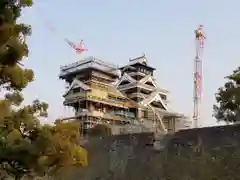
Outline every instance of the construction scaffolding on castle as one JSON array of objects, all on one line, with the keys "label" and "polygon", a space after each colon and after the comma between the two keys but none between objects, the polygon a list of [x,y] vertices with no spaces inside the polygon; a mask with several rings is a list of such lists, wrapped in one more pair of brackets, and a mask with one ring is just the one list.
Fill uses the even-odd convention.
[{"label": "construction scaffolding on castle", "polygon": [[168,91],[157,87],[153,74],[154,68],[150,67],[145,56],[146,55],[130,60],[126,66],[120,68],[112,64],[105,62],[94,57],[89,57],[81,61],[65,66],[61,67],[59,78],[65,80],[68,85],[67,91],[64,95],[64,105],[74,107],[76,116],[62,119],[65,120],[78,119],[82,126],[82,132],[86,132],[98,124],[103,124],[112,129],[112,134],[143,132],[173,133],[186,126],[181,123],[186,120],[186,116],[169,110],[167,96]]}]

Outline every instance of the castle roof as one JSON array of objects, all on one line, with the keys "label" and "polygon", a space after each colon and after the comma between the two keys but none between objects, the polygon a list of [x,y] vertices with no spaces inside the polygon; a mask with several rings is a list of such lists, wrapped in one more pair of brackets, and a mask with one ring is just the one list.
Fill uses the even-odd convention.
[{"label": "castle roof", "polygon": [[61,70],[59,77],[63,77],[67,75],[68,74],[78,73],[83,70],[90,69],[88,68],[95,69],[96,69],[100,71],[104,72],[108,74],[111,74],[115,76],[119,76],[117,70],[118,70],[118,66],[114,65],[115,64],[108,63],[99,59],[96,58],[92,56],[89,57],[83,60],[63,66],[60,67],[60,72]]},{"label": "castle roof", "polygon": [[153,68],[149,66],[148,67],[148,62],[147,58],[145,54],[142,54],[144,55],[138,57],[132,58],[129,59],[129,63],[126,65],[118,69],[122,69],[130,67],[134,65],[139,64],[144,66],[150,69],[155,70],[155,68]]}]

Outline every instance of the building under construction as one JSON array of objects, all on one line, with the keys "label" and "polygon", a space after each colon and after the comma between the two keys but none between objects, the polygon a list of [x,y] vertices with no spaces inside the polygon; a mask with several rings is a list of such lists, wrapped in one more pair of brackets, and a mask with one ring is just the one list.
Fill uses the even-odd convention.
[{"label": "building under construction", "polygon": [[98,124],[104,124],[112,130],[112,134],[130,133],[148,131],[152,132],[173,133],[180,129],[188,127],[187,119],[184,115],[171,111],[168,106],[169,102],[167,97],[168,91],[158,87],[155,81],[154,74],[154,68],[148,65],[147,59],[144,54],[143,56],[132,59],[130,59],[128,65],[119,68],[115,65],[107,63],[94,57],[90,57],[72,64],[61,67],[60,78],[65,80],[68,85],[67,91],[64,95],[64,105],[73,107],[75,111],[75,116],[64,119],[77,119],[81,124],[83,129],[86,130],[93,127]]}]

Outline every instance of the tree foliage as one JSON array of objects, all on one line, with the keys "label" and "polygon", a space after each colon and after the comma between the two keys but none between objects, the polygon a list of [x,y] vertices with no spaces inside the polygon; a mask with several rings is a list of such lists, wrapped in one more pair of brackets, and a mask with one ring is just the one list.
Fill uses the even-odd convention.
[{"label": "tree foliage", "polygon": [[0,5],[0,86],[8,90],[21,90],[27,86],[27,84],[33,80],[33,71],[29,69],[24,68],[21,66],[23,58],[28,55],[28,47],[25,40],[27,36],[31,34],[31,30],[30,26],[23,24],[17,24],[17,21],[21,14],[22,7],[32,6],[32,0],[20,0],[22,1],[14,0],[1,0]]},{"label": "tree foliage", "polygon": [[28,54],[28,47],[25,38],[31,34],[31,29],[29,25],[16,23],[21,14],[21,9],[32,6],[32,0],[1,0],[0,3],[0,92],[4,97],[0,101],[0,170],[1,174],[7,173],[8,175],[12,175],[15,179],[19,179],[25,175],[42,175],[53,172],[60,168],[75,165],[86,165],[86,152],[79,145],[79,126],[74,122],[64,123],[57,120],[53,126],[40,124],[40,117],[47,117],[48,104],[36,100],[30,105],[23,105],[23,97],[21,92],[28,84],[34,80],[34,74],[32,70],[25,68],[22,61]]},{"label": "tree foliage", "polygon": [[232,74],[226,77],[227,81],[223,87],[219,88],[217,93],[216,96],[217,105],[214,105],[214,115],[218,121],[232,122],[235,123],[240,121],[240,67],[239,67],[235,70],[234,70]]}]

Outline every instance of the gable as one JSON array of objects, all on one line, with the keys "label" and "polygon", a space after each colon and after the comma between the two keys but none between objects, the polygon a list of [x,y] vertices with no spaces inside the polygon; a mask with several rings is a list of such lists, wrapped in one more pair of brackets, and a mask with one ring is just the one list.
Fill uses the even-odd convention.
[{"label": "gable", "polygon": [[128,65],[132,65],[138,63],[143,64],[143,63],[147,64],[147,59],[145,55],[145,54],[142,56],[138,57],[128,60],[130,61]]},{"label": "gable", "polygon": [[157,107],[161,109],[166,110],[166,109],[160,101],[153,101],[149,104],[151,104],[151,106]]},{"label": "gable", "polygon": [[119,81],[116,85],[118,87],[120,85],[131,83],[137,81],[134,79],[126,73],[124,73],[122,77],[121,77]]},{"label": "gable", "polygon": [[79,87],[75,86],[77,87],[74,87],[69,91],[75,93],[81,92],[85,92],[85,90],[83,88]]},{"label": "gable", "polygon": [[80,86],[76,84],[75,86],[71,86],[73,87],[67,91],[66,92],[63,96],[66,96],[70,93],[76,93],[85,92],[86,90],[81,87]]},{"label": "gable", "polygon": [[63,96],[66,96],[69,92],[74,91],[78,92],[85,91],[90,89],[90,87],[82,82],[76,79],[74,79],[74,80],[66,92]]},{"label": "gable", "polygon": [[122,81],[121,82],[119,85],[119,86],[124,85],[125,85],[130,83],[132,83],[127,80],[124,80]]},{"label": "gable", "polygon": [[127,70],[136,70],[136,68],[130,65],[125,66],[122,70],[124,72]]},{"label": "gable", "polygon": [[152,86],[156,88],[158,88],[157,85],[153,79],[154,78],[150,75],[148,75],[146,76],[139,81],[140,83]]},{"label": "gable", "polygon": [[77,83],[75,83],[73,84],[71,89],[77,88],[81,86]]},{"label": "gable", "polygon": [[150,104],[155,101],[156,102],[162,103],[161,104],[164,109],[164,110],[169,111],[168,108],[164,103],[159,93],[159,92],[156,91],[154,92],[149,96],[147,97],[149,98],[147,98],[142,101],[141,100],[141,104],[145,105],[145,106]]},{"label": "gable", "polygon": [[146,81],[145,84],[148,85],[155,87],[153,83],[151,82],[153,81]]}]

